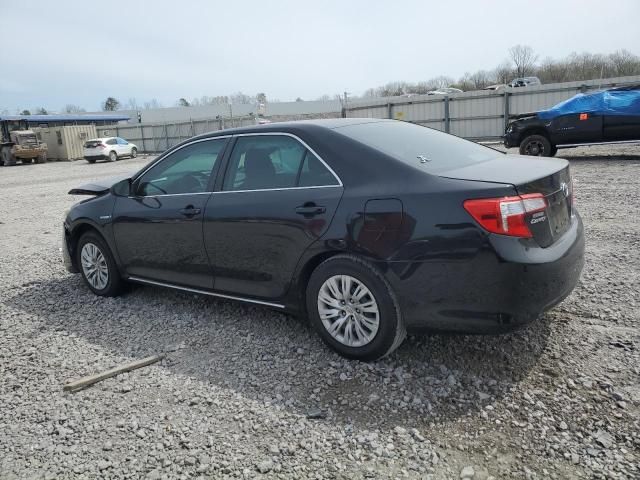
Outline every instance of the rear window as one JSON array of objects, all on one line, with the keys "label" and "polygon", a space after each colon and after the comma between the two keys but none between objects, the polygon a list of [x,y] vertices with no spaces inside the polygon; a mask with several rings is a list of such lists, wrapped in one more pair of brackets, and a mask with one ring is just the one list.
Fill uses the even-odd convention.
[{"label": "rear window", "polygon": [[98,140],[91,140],[86,142],[85,141],[84,147],[87,148],[94,148],[102,143]]},{"label": "rear window", "polygon": [[436,173],[459,168],[486,161],[494,158],[500,153],[493,149],[426,127],[399,121],[382,121],[337,127],[335,131],[353,139],[383,152],[414,167],[423,168],[430,173]]}]

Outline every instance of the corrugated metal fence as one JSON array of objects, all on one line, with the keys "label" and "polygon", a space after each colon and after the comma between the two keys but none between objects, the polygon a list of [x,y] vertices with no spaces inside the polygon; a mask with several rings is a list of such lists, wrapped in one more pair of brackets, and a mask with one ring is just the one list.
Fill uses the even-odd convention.
[{"label": "corrugated metal fence", "polygon": [[[623,85],[640,84],[640,76],[632,76],[589,81],[554,84],[520,88],[508,88],[502,91],[475,91],[447,96],[433,95],[419,95],[408,97],[394,97],[353,102],[342,111],[346,117],[389,118],[421,124],[470,139],[498,139],[503,135],[510,115],[546,109],[580,92]],[[118,136],[136,144],[142,152],[161,152],[195,135],[230,128],[256,124],[254,115],[229,118],[197,119],[184,121],[160,123],[122,124],[107,126],[96,126],[99,137]],[[340,112],[322,114],[300,115],[287,115],[268,117],[272,121],[296,120],[305,118],[338,117]]]},{"label": "corrugated metal fence", "polygon": [[546,109],[581,92],[592,90],[640,83],[640,76],[631,76],[598,80],[552,84],[520,88],[507,88],[502,91],[475,91],[447,96],[435,95],[419,95],[407,97],[396,97],[353,103],[346,108],[346,117],[387,118],[401,120],[424,125],[470,139],[497,139],[503,135],[510,115],[531,112]]},{"label": "corrugated metal fence", "polygon": [[119,136],[137,145],[141,152],[146,152],[150,153],[161,152],[193,136],[213,131],[256,124],[255,117],[236,117],[234,118],[223,118],[207,120],[195,120],[184,122],[153,124],[120,124],[108,126],[96,126],[98,137]]}]

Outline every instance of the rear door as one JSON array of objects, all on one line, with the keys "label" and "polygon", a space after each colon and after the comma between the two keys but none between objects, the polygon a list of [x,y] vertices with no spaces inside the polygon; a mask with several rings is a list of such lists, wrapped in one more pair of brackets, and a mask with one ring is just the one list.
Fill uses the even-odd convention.
[{"label": "rear door", "polygon": [[214,192],[206,207],[204,223],[204,241],[215,275],[215,290],[232,294],[273,300],[282,297],[286,292],[298,261],[307,247],[322,235],[329,226],[342,195],[342,184],[333,171],[301,140],[290,134],[251,134],[238,136],[229,159],[221,190]]},{"label": "rear door", "polygon": [[117,136],[116,141],[117,141],[118,153],[119,156],[125,156],[130,155],[131,151],[129,144],[127,141]]},{"label": "rear door", "polygon": [[115,151],[119,156],[119,150],[116,138],[110,138],[103,142],[107,145],[105,149],[103,149],[104,155],[108,156],[111,151]]},{"label": "rear door", "polygon": [[114,234],[118,253],[128,275],[147,280],[152,280],[173,284],[209,289],[213,288],[213,276],[204,245],[202,232],[203,216],[217,170],[228,139],[220,138],[196,141],[175,150],[142,174],[133,184],[134,195],[127,197],[117,197],[112,218]]},{"label": "rear door", "polygon": [[640,92],[633,90],[614,90],[606,92],[605,98],[606,114],[604,121],[604,136],[606,141],[640,140]]},{"label": "rear door", "polygon": [[600,113],[594,113],[584,112],[582,113],[572,113],[559,116],[555,118],[551,121],[550,129],[552,133],[552,139],[554,144],[569,144],[590,143],[603,141],[603,115]]}]

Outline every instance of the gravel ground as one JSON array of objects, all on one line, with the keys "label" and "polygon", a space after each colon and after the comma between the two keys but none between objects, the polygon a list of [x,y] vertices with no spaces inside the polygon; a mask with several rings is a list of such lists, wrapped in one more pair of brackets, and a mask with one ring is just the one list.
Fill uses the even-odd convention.
[{"label": "gravel ground", "polygon": [[[526,330],[504,336],[412,336],[390,358],[368,364],[345,360],[325,348],[304,322],[265,309],[151,287],[137,287],[121,298],[96,298],[77,277],[64,271],[58,252],[62,213],[77,199],[65,194],[70,188],[89,180],[131,171],[143,165],[149,158],[91,165],[81,161],[0,168],[0,478],[401,478],[456,479],[640,478],[640,220],[640,147],[591,147],[560,152],[572,161],[577,205],[583,216],[587,238],[587,261],[581,282],[571,296]],[[75,394],[61,391],[65,381],[164,351],[170,352],[164,362],[110,379]]]}]

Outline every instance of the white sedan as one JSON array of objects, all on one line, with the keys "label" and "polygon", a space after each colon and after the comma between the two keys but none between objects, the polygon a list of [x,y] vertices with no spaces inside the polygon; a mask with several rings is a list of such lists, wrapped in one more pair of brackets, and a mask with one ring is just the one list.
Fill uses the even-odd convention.
[{"label": "white sedan", "polygon": [[100,159],[107,159],[114,162],[123,157],[127,156],[133,158],[137,156],[138,149],[136,145],[125,140],[119,137],[107,137],[88,140],[84,144],[83,157],[90,163],[94,163]]}]

